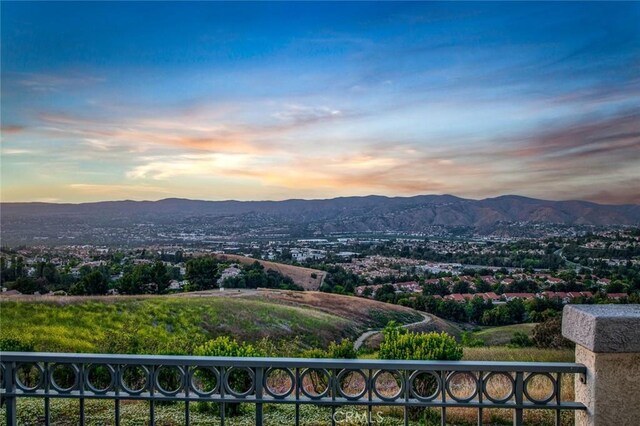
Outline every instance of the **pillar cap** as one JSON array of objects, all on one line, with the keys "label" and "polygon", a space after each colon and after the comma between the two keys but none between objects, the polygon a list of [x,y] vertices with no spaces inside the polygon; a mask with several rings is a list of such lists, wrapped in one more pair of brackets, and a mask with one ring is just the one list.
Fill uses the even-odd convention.
[{"label": "pillar cap", "polygon": [[640,304],[617,304],[577,305],[566,305],[563,310],[562,333],[564,337],[594,352],[609,353],[627,353],[640,352]]}]

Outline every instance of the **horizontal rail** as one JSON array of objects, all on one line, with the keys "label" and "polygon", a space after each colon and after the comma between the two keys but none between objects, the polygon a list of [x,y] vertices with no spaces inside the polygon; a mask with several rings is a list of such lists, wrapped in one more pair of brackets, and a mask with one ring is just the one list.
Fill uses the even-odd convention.
[{"label": "horizontal rail", "polygon": [[[85,419],[84,399],[114,400],[116,425],[120,420],[119,400],[149,401],[151,425],[155,421],[155,401],[179,402],[185,404],[185,424],[190,423],[189,403],[202,401],[219,404],[222,424],[225,416],[225,405],[242,403],[255,405],[256,425],[263,424],[263,404],[294,404],[297,414],[301,405],[314,405],[335,408],[344,406],[363,407],[389,406],[404,407],[406,425],[408,422],[407,409],[414,407],[440,407],[442,424],[446,423],[446,409],[455,407],[474,408],[479,410],[478,424],[482,424],[482,410],[495,408],[510,409],[514,411],[514,425],[523,425],[523,410],[536,409],[555,410],[558,425],[561,410],[585,410],[582,403],[562,400],[562,374],[586,374],[585,365],[569,363],[367,360],[284,358],[255,358],[45,353],[0,352],[0,395],[6,404],[7,425],[16,425],[17,398],[43,398],[45,402],[45,424],[49,424],[49,399],[55,398],[80,400],[80,418]],[[546,390],[542,395],[536,386],[546,381]],[[504,393],[494,395],[496,382]]]},{"label": "horizontal rail", "polygon": [[30,352],[0,352],[0,361],[5,362],[49,362],[107,364],[105,363],[144,365],[187,365],[191,366],[206,365],[213,365],[225,367],[239,366],[248,367],[326,368],[383,369],[398,369],[452,371],[517,372],[586,373],[586,368],[583,364],[569,363],[525,362],[467,361],[376,360],[352,359],[286,358],[256,357],[216,357],[194,356],[152,355],[124,355]]}]

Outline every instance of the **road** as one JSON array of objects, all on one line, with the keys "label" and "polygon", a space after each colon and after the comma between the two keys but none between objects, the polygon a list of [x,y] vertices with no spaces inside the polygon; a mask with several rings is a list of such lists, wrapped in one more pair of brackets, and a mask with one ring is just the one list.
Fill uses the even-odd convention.
[{"label": "road", "polygon": [[[383,330],[371,330],[364,333],[358,337],[354,343],[354,349],[357,350],[362,346],[367,339],[381,332]],[[424,313],[420,313],[424,318],[420,321],[400,326],[403,328],[407,328],[419,325],[427,324],[433,320],[430,315]]]},{"label": "road", "polygon": [[581,265],[568,260],[564,254],[563,251],[565,247],[563,247],[553,252],[553,254],[558,256],[564,261],[566,266],[573,267],[577,273],[581,268],[583,268],[590,270],[592,269]]}]

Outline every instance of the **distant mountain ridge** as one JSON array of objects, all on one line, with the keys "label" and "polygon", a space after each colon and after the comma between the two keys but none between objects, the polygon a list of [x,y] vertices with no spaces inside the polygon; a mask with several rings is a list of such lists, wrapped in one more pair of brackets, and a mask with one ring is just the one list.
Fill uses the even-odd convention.
[{"label": "distant mountain ridge", "polygon": [[421,195],[410,197],[371,196],[310,200],[295,199],[280,201],[207,201],[172,198],[155,201],[111,201],[75,204],[35,203],[0,203],[3,224],[8,225],[17,218],[38,218],[45,222],[49,219],[67,217],[90,219],[120,218],[134,221],[145,220],[180,220],[191,217],[214,218],[226,217],[247,220],[247,225],[251,227],[251,218],[259,217],[263,220],[300,224],[316,223],[327,230],[348,231],[375,231],[388,230],[415,231],[425,226],[463,226],[480,227],[502,222],[529,222],[586,225],[640,225],[640,205],[605,205],[584,201],[552,201],[509,195],[479,200],[466,199],[449,195]]}]

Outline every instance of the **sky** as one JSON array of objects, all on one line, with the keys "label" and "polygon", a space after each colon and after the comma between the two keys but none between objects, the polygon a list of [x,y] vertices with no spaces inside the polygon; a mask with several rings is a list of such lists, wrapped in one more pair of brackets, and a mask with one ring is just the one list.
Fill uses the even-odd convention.
[{"label": "sky", "polygon": [[613,204],[640,202],[640,2],[618,3],[416,3],[246,3],[1,2],[1,201],[85,202],[103,200],[154,200],[172,197],[212,200],[266,200],[326,198],[374,194],[397,196],[446,193],[475,199],[510,194],[557,200],[580,199]]}]

